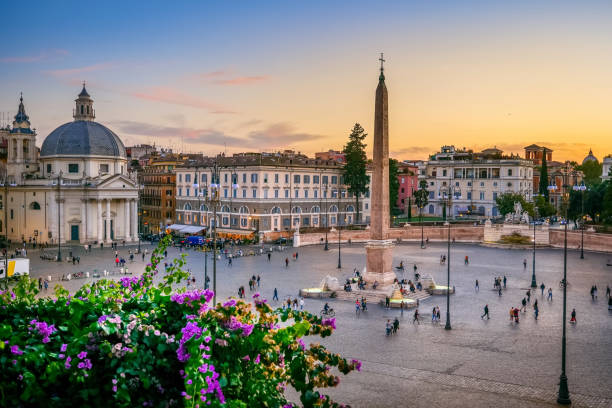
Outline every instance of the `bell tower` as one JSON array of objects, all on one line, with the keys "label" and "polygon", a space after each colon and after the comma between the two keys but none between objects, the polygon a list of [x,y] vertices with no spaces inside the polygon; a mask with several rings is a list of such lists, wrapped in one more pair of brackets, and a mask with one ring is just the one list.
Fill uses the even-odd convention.
[{"label": "bell tower", "polygon": [[75,101],[76,103],[76,107],[73,113],[74,121],[93,121],[95,118],[95,112],[93,108],[93,100],[87,92],[85,87],[85,83],[84,81],[82,90]]},{"label": "bell tower", "polygon": [[31,125],[23,103],[23,95],[21,95],[18,108],[18,112],[15,116],[8,138],[7,165],[7,174],[8,178],[11,183],[21,183],[26,176],[38,172],[36,140],[36,135],[35,130],[31,129]]}]

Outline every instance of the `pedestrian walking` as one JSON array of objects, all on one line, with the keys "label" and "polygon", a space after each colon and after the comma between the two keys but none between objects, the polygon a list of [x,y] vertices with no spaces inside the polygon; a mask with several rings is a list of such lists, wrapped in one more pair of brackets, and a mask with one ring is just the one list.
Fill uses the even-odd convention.
[{"label": "pedestrian walking", "polygon": [[530,302],[530,300],[531,292],[532,291],[528,290],[526,291],[527,301],[529,304]]},{"label": "pedestrian walking", "polygon": [[419,317],[419,313],[417,308],[414,313],[413,322],[414,323],[415,321],[420,325]]},{"label": "pedestrian walking", "polygon": [[300,306],[300,310],[303,310],[304,306],[304,298],[302,297],[301,296],[299,302]]},{"label": "pedestrian walking", "polygon": [[498,288],[498,296],[501,297],[502,295],[502,289],[500,285]]},{"label": "pedestrian walking", "polygon": [[464,260],[464,264],[467,265],[469,264],[469,259],[467,255],[466,255]]},{"label": "pedestrian walking", "polygon": [[46,280],[44,280],[44,290],[47,291],[48,289],[48,281]]},{"label": "pedestrian walking", "polygon": [[436,307],[434,306],[432,310],[432,323],[436,322],[437,315],[436,312]]},{"label": "pedestrian walking", "polygon": [[260,287],[260,279],[261,281],[260,275],[257,275],[257,280],[256,278],[257,286],[258,287]]},{"label": "pedestrian walking", "polygon": [[386,296],[385,301],[385,308],[388,309],[390,308],[390,300],[389,296]]},{"label": "pedestrian walking", "polygon": [[285,264],[286,268],[288,268],[289,262],[288,258],[285,259]]},{"label": "pedestrian walking", "polygon": [[271,260],[271,253],[268,253],[267,256],[268,262],[272,261]]},{"label": "pedestrian walking", "polygon": [[505,290],[506,288],[507,279],[505,275],[503,277],[503,286]]},{"label": "pedestrian walking", "polygon": [[399,329],[399,321],[396,316],[393,322],[393,334],[397,333],[397,332]]},{"label": "pedestrian walking", "polygon": [[489,316],[489,311],[488,304],[486,304],[484,308],[484,312],[482,316],[481,314],[481,319],[485,319],[484,318],[486,315],[487,319],[491,318]]},{"label": "pedestrian walking", "polygon": [[230,256],[228,259],[228,266],[231,267],[232,267],[232,259]]},{"label": "pedestrian walking", "polygon": [[571,317],[570,322],[571,324],[575,324],[577,322],[576,317],[576,312],[574,307],[571,313]]},{"label": "pedestrian walking", "polygon": [[277,288],[274,288],[273,295],[273,300],[279,301],[277,300],[279,300],[278,297],[278,293]]},{"label": "pedestrian walking", "polygon": [[525,297],[524,297],[521,302],[522,306],[521,310],[524,312],[526,312],[526,306],[527,302]]},{"label": "pedestrian walking", "polygon": [[607,285],[606,290],[606,297],[609,298],[610,298],[611,294],[611,290],[609,286],[610,285]]},{"label": "pedestrian walking", "polygon": [[542,282],[540,286],[541,291],[541,295],[543,296],[545,288],[545,286],[543,282]]},{"label": "pedestrian walking", "polygon": [[400,304],[400,312],[402,317],[403,317],[404,311],[404,301],[402,300]]},{"label": "pedestrian walking", "polygon": [[549,287],[548,291],[548,295],[547,299],[548,301],[552,301],[553,297],[552,292],[552,288]]},{"label": "pedestrian walking", "polygon": [[535,320],[539,319],[538,318],[539,313],[539,309],[538,304],[536,299],[533,306],[534,308],[534,312]]},{"label": "pedestrian walking", "polygon": [[391,335],[392,331],[392,325],[390,321],[390,319],[388,319],[386,325],[386,336],[387,336]]},{"label": "pedestrian walking", "polygon": [[478,292],[479,292],[479,282],[476,278],[475,285],[475,291]]},{"label": "pedestrian walking", "polygon": [[523,261],[524,269],[528,268],[527,267],[527,261],[525,258]]}]

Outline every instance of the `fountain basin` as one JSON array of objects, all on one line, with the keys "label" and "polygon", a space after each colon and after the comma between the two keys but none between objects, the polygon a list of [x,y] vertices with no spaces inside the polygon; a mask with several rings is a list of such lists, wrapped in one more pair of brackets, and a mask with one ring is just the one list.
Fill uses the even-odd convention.
[{"label": "fountain basin", "polygon": [[330,297],[333,292],[328,290],[324,290],[323,288],[304,288],[300,290],[300,296],[307,298],[326,298]]}]

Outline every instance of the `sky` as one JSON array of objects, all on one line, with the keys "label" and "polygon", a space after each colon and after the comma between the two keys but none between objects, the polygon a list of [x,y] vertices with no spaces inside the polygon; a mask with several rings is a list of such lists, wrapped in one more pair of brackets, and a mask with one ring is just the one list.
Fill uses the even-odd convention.
[{"label": "sky", "polygon": [[40,144],[54,128],[71,120],[74,101],[84,80],[94,101],[96,120],[112,129],[127,145],[149,143],[189,152],[210,154],[291,149],[309,154],[330,149],[342,149],[355,122],[362,124],[368,134],[368,152],[372,147],[375,90],[378,81],[380,52],[384,52],[386,84],[389,92],[390,152],[397,159],[424,159],[445,144],[480,150],[494,145],[508,153],[523,153],[523,147],[535,143],[554,149],[553,160],[581,160],[591,147],[599,159],[612,151],[612,1],[571,1],[307,1],[216,2],[195,1],[99,2],[5,2],[0,34],[4,41],[0,56],[0,112],[16,113],[20,91]]}]

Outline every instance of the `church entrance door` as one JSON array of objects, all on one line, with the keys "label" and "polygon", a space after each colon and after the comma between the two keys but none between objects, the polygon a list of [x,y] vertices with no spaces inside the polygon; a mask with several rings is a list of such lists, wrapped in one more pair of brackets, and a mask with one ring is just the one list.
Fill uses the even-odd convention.
[{"label": "church entrance door", "polygon": [[74,241],[79,241],[79,226],[77,225],[71,225],[71,240]]}]

